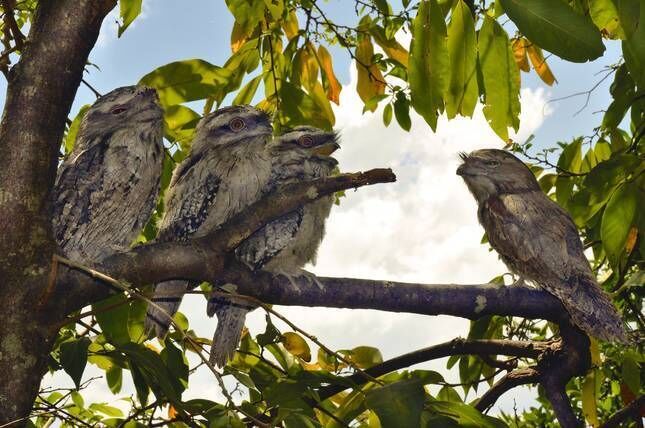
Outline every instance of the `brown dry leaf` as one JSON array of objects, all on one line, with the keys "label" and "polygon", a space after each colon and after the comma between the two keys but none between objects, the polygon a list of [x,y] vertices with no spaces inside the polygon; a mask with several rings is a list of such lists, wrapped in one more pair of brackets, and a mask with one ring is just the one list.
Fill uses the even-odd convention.
[{"label": "brown dry leaf", "polygon": [[512,43],[512,47],[515,61],[518,65],[519,69],[525,72],[529,72],[530,68],[527,56],[527,51],[526,47],[528,41],[523,38],[515,38]]},{"label": "brown dry leaf", "polygon": [[[366,103],[376,96],[384,94],[385,90],[385,84],[383,76],[381,72],[376,65],[372,63],[372,58],[374,54],[373,44],[370,37],[366,36],[360,36],[355,54],[356,58],[356,65],[358,74],[357,91],[362,101]],[[369,110],[375,111],[377,107],[376,102]]]},{"label": "brown dry leaf", "polygon": [[541,49],[534,44],[529,44],[527,47],[527,53],[532,65],[536,72],[543,81],[545,83],[550,86],[556,81],[556,80],[549,67],[544,57]]},{"label": "brown dry leaf", "polygon": [[334,73],[331,56],[327,49],[324,46],[320,45],[318,49],[317,56],[321,67],[324,72],[327,79],[328,85],[326,92],[327,98],[338,105],[339,103],[339,97],[342,87]]}]

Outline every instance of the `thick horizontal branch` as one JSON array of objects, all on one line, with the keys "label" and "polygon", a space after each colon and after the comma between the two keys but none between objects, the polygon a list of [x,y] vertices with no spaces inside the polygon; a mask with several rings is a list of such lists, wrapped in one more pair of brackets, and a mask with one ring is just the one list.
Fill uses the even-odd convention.
[{"label": "thick horizontal branch", "polygon": [[[537,358],[547,345],[541,342],[525,342],[506,340],[470,340],[456,339],[451,341],[432,346],[399,356],[364,370],[364,372],[373,377],[378,377],[394,371],[409,367],[413,365],[432,360],[455,355],[478,355],[482,356],[493,355],[502,355],[518,357]],[[347,388],[340,385],[333,385],[319,389],[318,394],[322,401]],[[358,373],[348,377],[347,380],[356,385],[360,385],[366,383],[364,374]]]},{"label": "thick horizontal branch", "polygon": [[[294,183],[283,185],[226,222],[221,228],[206,236],[185,242],[153,243],[137,247],[128,252],[114,255],[97,264],[96,269],[113,277],[138,285],[155,283],[171,279],[185,279],[213,282],[221,277],[227,255],[245,239],[266,224],[288,213],[309,202],[338,191],[379,183],[395,182],[396,178],[391,169],[375,169],[365,172],[339,175],[312,181]],[[53,298],[48,299],[68,313],[107,296],[110,290],[97,284],[96,280],[80,272],[64,268],[59,271],[58,283],[65,285],[56,289]]]}]

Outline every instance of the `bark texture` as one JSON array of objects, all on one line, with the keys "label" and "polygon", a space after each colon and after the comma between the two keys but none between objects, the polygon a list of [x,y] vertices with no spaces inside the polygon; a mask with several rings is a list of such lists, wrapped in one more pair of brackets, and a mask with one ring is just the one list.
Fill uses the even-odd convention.
[{"label": "bark texture", "polygon": [[96,41],[103,18],[115,6],[116,0],[57,0],[40,2],[19,62],[8,72],[8,89],[0,129],[0,213],[0,300],[4,306],[3,321],[0,325],[0,370],[3,380],[0,384],[0,424],[27,416],[31,407],[44,371],[53,334],[47,327],[53,318],[47,311],[37,311],[36,302],[46,287],[51,258],[56,248],[51,232],[49,196],[55,176],[58,149],[63,135],[66,119],[81,80],[83,69],[91,49]]}]

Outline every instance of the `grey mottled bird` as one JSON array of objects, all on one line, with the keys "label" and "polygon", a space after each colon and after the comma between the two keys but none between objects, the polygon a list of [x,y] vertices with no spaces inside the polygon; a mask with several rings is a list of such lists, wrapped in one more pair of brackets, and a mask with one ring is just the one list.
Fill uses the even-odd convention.
[{"label": "grey mottled bird", "polygon": [[[251,236],[236,251],[237,258],[253,269],[261,269],[291,277],[306,274],[302,269],[307,262],[315,262],[317,250],[324,236],[326,220],[333,204],[333,196],[328,196],[311,203],[266,225]],[[271,183],[277,184],[321,178],[329,175],[338,163],[330,155],[339,147],[336,134],[311,127],[302,126],[294,129],[277,138],[268,149],[273,162]],[[214,335],[211,357],[218,366],[224,366],[233,355],[238,345],[244,325],[246,314],[255,308],[246,302],[219,297],[210,297],[207,311],[209,316],[217,315],[218,320],[217,329]]]},{"label": "grey mottled bird", "polygon": [[463,163],[456,171],[463,178],[478,204],[478,217],[488,236],[490,244],[499,254],[510,270],[524,278],[532,281],[559,299],[568,312],[575,325],[590,335],[603,340],[623,342],[627,340],[622,320],[606,293],[599,286],[584,254],[582,245],[575,225],[567,213],[542,192],[533,174],[518,158],[503,150],[485,149],[462,155]]},{"label": "grey mottled bird", "polygon": [[164,154],[162,141],[163,131],[163,113],[154,89],[141,86],[129,86],[116,89],[101,97],[91,106],[82,120],[73,150],[60,166],[53,194],[53,229],[58,243],[66,256],[77,261],[86,262],[95,261],[115,252],[127,250],[147,222],[154,208],[158,192]]},{"label": "grey mottled bird", "polygon": [[[190,154],[175,170],[166,199],[166,211],[160,227],[158,241],[162,242],[183,240],[200,237],[208,234],[246,207],[259,199],[267,190],[271,174],[271,161],[265,147],[272,139],[272,129],[270,121],[266,114],[250,106],[235,106],[220,109],[206,116],[198,123]],[[156,284],[153,301],[171,315],[177,311],[184,293],[198,284],[188,281],[174,280]],[[164,337],[171,320],[158,309],[152,306],[148,308],[146,331],[154,331],[159,338]]]}]

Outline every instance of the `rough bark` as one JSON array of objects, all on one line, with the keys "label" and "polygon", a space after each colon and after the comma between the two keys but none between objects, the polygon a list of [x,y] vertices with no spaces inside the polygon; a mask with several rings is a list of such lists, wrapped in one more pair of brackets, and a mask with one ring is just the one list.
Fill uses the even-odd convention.
[{"label": "rough bark", "polygon": [[0,384],[0,423],[19,419],[28,414],[34,399],[47,359],[52,337],[50,330],[44,327],[51,321],[49,314],[34,311],[34,302],[46,286],[51,257],[56,248],[50,231],[49,196],[54,180],[58,148],[63,135],[65,122],[74,98],[89,53],[97,38],[102,19],[115,4],[115,0],[57,0],[40,2],[19,62],[8,72],[8,89],[0,129],[0,272],[0,298],[4,309],[0,331],[0,370],[3,380]]}]

